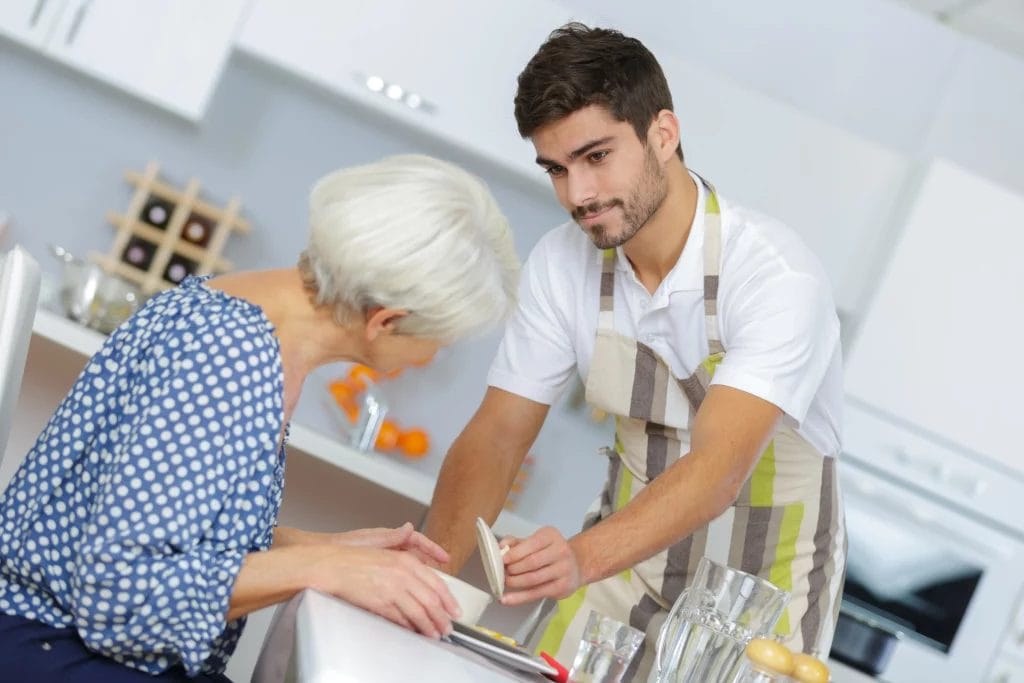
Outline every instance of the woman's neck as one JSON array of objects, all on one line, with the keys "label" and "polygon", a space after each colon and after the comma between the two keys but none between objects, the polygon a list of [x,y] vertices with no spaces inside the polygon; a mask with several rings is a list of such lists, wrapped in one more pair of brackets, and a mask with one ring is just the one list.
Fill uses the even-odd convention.
[{"label": "woman's neck", "polygon": [[314,306],[310,294],[303,285],[301,277],[295,268],[229,274],[208,281],[208,285],[259,306],[274,328],[279,343],[284,375],[285,393],[285,419],[289,420],[297,402],[305,379],[315,369],[328,363],[359,359],[361,355],[358,335],[355,330],[337,324],[328,308]]}]

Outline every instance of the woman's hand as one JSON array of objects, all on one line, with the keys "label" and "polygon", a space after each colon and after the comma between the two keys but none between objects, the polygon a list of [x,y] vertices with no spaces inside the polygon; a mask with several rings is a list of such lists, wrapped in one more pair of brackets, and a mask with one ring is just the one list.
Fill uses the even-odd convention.
[{"label": "woman's hand", "polygon": [[312,532],[284,526],[277,527],[274,532],[273,547],[278,548],[299,545],[337,545],[410,551],[428,565],[437,568],[449,561],[449,555],[445,550],[422,534],[415,531],[412,524],[408,522],[397,528],[374,528],[360,529],[346,532],[328,533]]},{"label": "woman's hand", "polygon": [[445,550],[422,534],[414,530],[413,525],[408,522],[397,528],[370,528],[331,534],[331,542],[347,546],[366,547],[407,551],[414,554],[421,561],[436,568],[447,562],[450,558]]},{"label": "woman's hand", "polygon": [[460,609],[441,578],[409,552],[366,547],[336,545],[309,548],[310,562],[307,568],[310,579],[310,587],[343,599],[400,625],[436,639],[451,632],[451,620],[462,615]]}]

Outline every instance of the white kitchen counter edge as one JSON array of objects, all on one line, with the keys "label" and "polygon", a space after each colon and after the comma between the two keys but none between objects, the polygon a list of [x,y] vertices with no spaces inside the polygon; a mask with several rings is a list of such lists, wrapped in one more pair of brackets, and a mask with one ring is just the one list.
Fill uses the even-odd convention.
[{"label": "white kitchen counter edge", "polygon": [[[435,481],[425,474],[393,462],[385,457],[364,453],[293,422],[290,431],[289,448],[303,452],[409,499],[429,506]],[[91,357],[102,345],[105,339],[104,335],[41,307],[36,314],[33,325],[33,333],[86,358]],[[539,525],[509,512],[503,511],[495,524],[495,531],[500,535],[529,536]]]}]

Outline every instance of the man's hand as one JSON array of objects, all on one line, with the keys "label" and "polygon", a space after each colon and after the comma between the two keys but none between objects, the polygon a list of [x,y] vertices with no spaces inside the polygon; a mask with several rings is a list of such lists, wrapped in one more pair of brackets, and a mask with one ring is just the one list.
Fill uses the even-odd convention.
[{"label": "man's hand", "polygon": [[507,537],[502,540],[501,545],[510,548],[503,558],[506,572],[506,591],[501,600],[502,604],[509,606],[517,605],[548,597],[558,599],[567,597],[576,591],[582,583],[579,561],[570,544],[557,529],[545,526],[526,539]]},{"label": "man's hand", "polygon": [[436,568],[449,561],[449,555],[445,550],[422,534],[414,530],[413,525],[408,522],[397,528],[370,528],[331,534],[331,542],[341,545],[407,551],[415,555],[419,560],[428,565]]}]

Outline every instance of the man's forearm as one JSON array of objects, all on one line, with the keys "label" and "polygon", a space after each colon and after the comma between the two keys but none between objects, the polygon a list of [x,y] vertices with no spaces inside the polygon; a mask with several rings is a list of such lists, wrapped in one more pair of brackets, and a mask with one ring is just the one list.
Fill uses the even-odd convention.
[{"label": "man's forearm", "polygon": [[734,502],[767,445],[782,414],[779,408],[765,400],[732,387],[715,385],[709,389],[692,428],[691,451],[657,477],[632,501],[612,516],[570,540],[570,547],[576,556],[582,580],[587,583],[605,578],[650,557],[686,537],[721,514]]},{"label": "man's forearm", "polygon": [[441,469],[424,530],[425,534],[448,551],[451,560],[443,569],[456,574],[476,547],[473,520],[479,515],[491,523],[499,514],[517,471],[540,430],[549,409],[548,405],[532,401],[495,387],[489,387],[479,409],[453,444]]},{"label": "man's forearm", "polygon": [[688,456],[679,460],[647,486],[638,496],[616,513],[594,526],[570,539],[569,544],[577,558],[583,583],[591,583],[606,578],[635,565],[683,539],[721,514],[735,499],[738,492],[734,478],[725,477],[700,459]]},{"label": "man's forearm", "polygon": [[514,476],[525,454],[513,452],[509,449],[498,449],[471,434],[462,434],[452,447],[440,472],[423,533],[447,550],[451,559],[444,569],[450,573],[457,573],[469,558],[476,546],[473,521],[478,515],[491,523],[499,514]]}]

